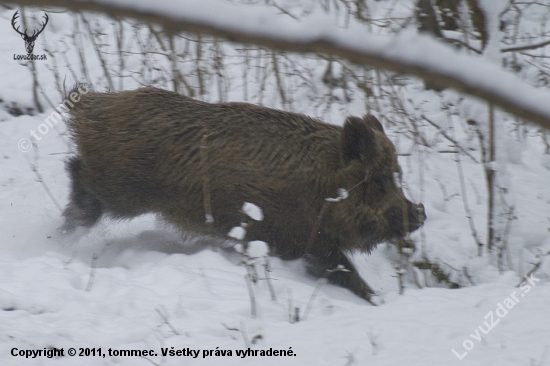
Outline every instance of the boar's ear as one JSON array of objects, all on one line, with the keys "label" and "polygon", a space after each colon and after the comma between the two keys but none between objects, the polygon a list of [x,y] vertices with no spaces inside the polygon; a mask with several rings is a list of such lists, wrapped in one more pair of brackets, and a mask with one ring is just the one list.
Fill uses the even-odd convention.
[{"label": "boar's ear", "polygon": [[378,119],[374,116],[370,114],[366,114],[368,115],[363,116],[363,120],[374,129],[378,130],[381,132],[385,133],[385,132],[382,125]]},{"label": "boar's ear", "polygon": [[376,155],[378,144],[373,128],[363,119],[356,117],[350,116],[345,121],[341,135],[342,153],[343,162],[346,164],[354,160],[359,160],[366,162]]}]

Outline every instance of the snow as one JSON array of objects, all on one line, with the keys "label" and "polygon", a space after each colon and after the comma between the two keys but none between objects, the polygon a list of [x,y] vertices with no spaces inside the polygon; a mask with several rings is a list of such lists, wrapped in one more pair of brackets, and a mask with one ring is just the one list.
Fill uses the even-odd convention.
[{"label": "snow", "polygon": [[[296,356],[281,360],[276,357],[228,357],[186,358],[185,364],[233,365],[252,364],[272,365],[345,364],[347,357],[352,357],[359,364],[371,363],[393,365],[407,364],[432,365],[459,362],[451,350],[464,354],[463,344],[466,339],[473,340],[474,347],[462,361],[478,365],[490,364],[517,365],[540,359],[548,342],[549,317],[545,316],[550,289],[549,284],[536,284],[487,335],[481,334],[481,341],[475,341],[470,335],[486,320],[485,316],[518,289],[496,283],[458,290],[430,289],[407,291],[406,296],[395,296],[379,307],[373,307],[336,288],[319,295],[307,320],[289,324],[287,311],[288,289],[292,289],[293,305],[304,309],[313,285],[311,279],[296,273],[285,263],[276,259],[272,262],[277,280],[273,282],[279,301],[271,301],[264,283],[260,282],[254,290],[260,313],[256,319],[250,318],[248,298],[243,277],[245,271],[212,252],[204,251],[191,255],[159,253],[126,249],[111,266],[98,265],[92,290],[85,292],[90,273],[89,265],[78,261],[67,264],[62,252],[49,252],[45,255],[20,259],[10,256],[2,256],[0,284],[2,314],[0,351],[3,365],[79,364],[84,365],[111,364],[148,364],[144,359],[108,357],[100,360],[93,357],[67,357],[50,360],[44,358],[24,359],[10,356],[11,348],[32,349],[81,347],[124,350],[151,349],[158,353],[152,360],[157,363],[162,359],[160,347],[199,350],[246,350],[242,329],[250,339],[256,335],[263,336],[252,349],[292,349]],[[180,334],[175,334],[156,312],[162,305],[168,312],[171,326]],[[166,357],[165,365],[181,364],[181,357]]]},{"label": "snow", "polygon": [[338,191],[338,196],[334,198],[326,198],[324,199],[328,202],[339,202],[347,198],[348,198],[349,194],[347,190],[343,188],[339,188]]},{"label": "snow", "polygon": [[247,251],[247,255],[251,258],[261,258],[267,256],[269,252],[269,248],[266,242],[255,240],[254,241],[250,241],[248,244]]},{"label": "snow", "polygon": [[262,221],[263,219],[263,213],[261,209],[261,208],[252,203],[246,202],[243,204],[242,211],[245,213],[251,218],[256,221]]},{"label": "snow", "polygon": [[[391,244],[382,244],[370,254],[354,253],[350,256],[365,280],[380,294],[381,306],[374,307],[341,287],[320,283],[306,273],[304,260],[285,261],[268,256],[276,298],[273,302],[262,265],[269,243],[249,242],[246,256],[263,259],[256,264],[259,280],[252,287],[258,315],[251,317],[251,302],[241,252],[227,253],[217,239],[183,235],[149,214],[129,221],[102,220],[98,226],[67,237],[60,236],[61,214],[30,167],[34,166],[60,207],[67,203],[70,184],[63,164],[70,153],[64,124],[46,132],[29,152],[21,152],[18,143],[37,129],[54,110],[49,108],[42,114],[15,117],[0,111],[0,365],[219,365],[455,365],[547,365],[550,346],[550,318],[547,311],[550,298],[550,260],[536,255],[550,250],[550,158],[543,154],[539,135],[518,143],[505,123],[497,132],[499,146],[495,168],[500,171],[517,219],[513,221],[509,239],[512,267],[500,274],[489,257],[478,257],[464,209],[457,165],[449,155],[419,151],[399,157],[403,172],[403,188],[408,197],[424,204],[428,218],[425,226],[411,237],[422,245],[422,254],[445,264],[452,280],[466,286],[452,291],[437,283],[427,270],[414,269],[421,288],[406,274],[404,294],[400,296],[396,275],[400,258]],[[397,39],[362,34],[364,42],[384,50],[389,58],[401,46],[405,56],[429,61],[439,56],[450,62],[440,62],[439,70],[471,74],[471,82],[493,83],[495,89],[510,83],[505,92],[521,100],[548,95],[547,91],[536,91],[493,65],[490,60],[461,55],[424,38],[405,34]],[[273,10],[238,10],[246,20],[238,27],[265,25],[266,31],[279,26],[286,35],[297,34],[311,26],[311,37],[321,34],[339,42],[348,35],[351,46],[355,30],[335,31],[321,14],[297,24],[272,20]],[[5,101],[31,106],[31,75],[19,62],[7,58],[0,61],[0,97]],[[485,236],[486,198],[482,167],[461,154],[461,161],[471,213],[481,237]],[[170,3],[170,16],[200,16],[228,27],[235,25],[236,6],[211,1]],[[443,129],[451,123],[432,94],[410,90],[410,99],[431,106],[429,117]],[[5,39],[0,46],[3,55],[22,52],[23,43],[7,22],[0,22]],[[485,105],[470,99],[459,106],[462,114],[483,123],[487,116]],[[38,350],[64,348],[65,356],[56,358],[12,356],[14,350]],[[292,350],[295,356],[236,356],[237,350]],[[153,350],[154,355],[145,358],[110,356],[108,350]],[[516,286],[539,259],[543,259],[528,292]],[[105,357],[67,356],[69,348],[100,348]],[[477,158],[477,140],[469,138],[456,121],[456,134]],[[44,35],[49,41],[66,26],[52,17]],[[301,318],[317,285],[321,286],[306,320],[292,321],[296,307]],[[246,202],[241,209],[256,221],[263,217],[261,208]],[[162,350],[199,350],[198,356],[162,356]],[[409,141],[387,129],[400,151],[406,152]],[[141,2],[142,10],[160,10],[165,1]],[[502,318],[497,311],[515,296],[518,300]],[[246,239],[245,225],[234,228],[232,238]],[[56,101],[53,85],[42,80],[46,93]],[[215,356],[215,350],[232,350],[232,356]],[[347,192],[341,191],[328,198],[344,200]],[[339,111],[331,113],[336,124],[344,119]],[[353,101],[349,109],[359,111],[363,102]],[[232,90],[231,100],[241,100],[240,90]],[[407,47],[407,41],[421,43],[418,49]],[[486,335],[481,329],[488,329],[486,323],[495,325]],[[203,12],[210,5],[217,12]],[[297,105],[315,108],[305,101]],[[548,110],[546,99],[540,108]],[[449,147],[444,139],[439,147]],[[6,20],[12,12],[3,12]]]},{"label": "snow", "polygon": [[243,240],[246,234],[246,229],[240,226],[236,227],[233,227],[228,234],[228,236],[234,238],[238,240]]}]

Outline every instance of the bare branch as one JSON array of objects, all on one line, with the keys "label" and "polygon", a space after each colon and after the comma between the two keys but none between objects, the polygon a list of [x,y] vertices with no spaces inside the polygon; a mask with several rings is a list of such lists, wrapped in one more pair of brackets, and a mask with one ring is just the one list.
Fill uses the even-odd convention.
[{"label": "bare branch", "polygon": [[531,50],[544,47],[548,45],[550,45],[550,40],[538,43],[529,45],[518,46],[505,48],[500,50],[502,53],[511,52],[515,52],[522,51]]}]

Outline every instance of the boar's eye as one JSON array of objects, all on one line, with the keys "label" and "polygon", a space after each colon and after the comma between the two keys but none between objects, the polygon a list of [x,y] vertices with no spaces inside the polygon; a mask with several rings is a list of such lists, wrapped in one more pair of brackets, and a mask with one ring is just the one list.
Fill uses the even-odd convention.
[{"label": "boar's eye", "polygon": [[372,179],[372,183],[376,189],[381,190],[379,191],[384,191],[384,180],[380,177],[376,177]]}]

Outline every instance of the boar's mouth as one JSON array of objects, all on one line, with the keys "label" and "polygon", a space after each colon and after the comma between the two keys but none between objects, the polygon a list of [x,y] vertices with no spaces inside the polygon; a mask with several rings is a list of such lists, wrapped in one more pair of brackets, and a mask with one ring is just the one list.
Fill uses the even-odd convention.
[{"label": "boar's mouth", "polygon": [[403,228],[398,232],[398,236],[400,237],[404,237],[404,236],[413,232],[417,230],[424,225],[424,220],[421,221],[409,221],[408,224],[408,230],[406,230]]}]

